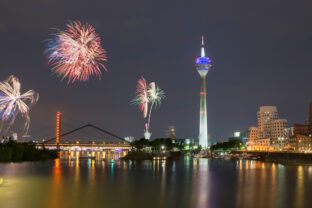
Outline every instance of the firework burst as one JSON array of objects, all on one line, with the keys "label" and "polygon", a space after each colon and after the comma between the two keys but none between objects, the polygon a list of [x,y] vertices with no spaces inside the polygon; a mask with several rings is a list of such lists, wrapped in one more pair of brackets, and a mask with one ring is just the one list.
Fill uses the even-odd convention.
[{"label": "firework burst", "polygon": [[148,105],[149,101],[147,85],[146,81],[144,77],[141,77],[138,81],[137,83],[136,96],[132,101],[133,104],[135,105],[139,105],[139,107],[141,111],[143,114],[143,118],[146,118],[148,110]]},{"label": "firework burst", "polygon": [[157,86],[156,86],[155,82],[151,82],[149,85],[148,91],[148,95],[149,101],[151,104],[148,119],[148,121],[146,125],[147,127],[146,126],[147,131],[149,130],[151,115],[153,107],[157,108],[156,107],[161,105],[161,100],[165,98],[165,93]]},{"label": "firework burst", "polygon": [[77,22],[73,21],[75,22],[69,23],[64,31],[58,31],[58,33],[52,36],[54,37],[47,41],[47,50],[45,51],[48,55],[48,62],[51,66],[53,72],[62,77],[62,79],[68,78],[68,83],[72,83],[76,81],[88,81],[90,76],[95,75],[101,80],[101,68],[107,71],[106,67],[102,63],[108,60],[107,59],[105,50],[101,47],[101,40],[99,36],[95,31],[94,27],[93,27],[87,23],[83,25],[81,22]]},{"label": "firework burst", "polygon": [[156,86],[155,82],[151,82],[149,85],[148,93],[149,97],[149,101],[152,102],[150,103],[156,107],[161,104],[162,99],[165,98],[165,94],[164,91],[163,91],[157,86]]},{"label": "firework burst", "polygon": [[16,117],[19,113],[26,119],[23,131],[24,136],[28,132],[30,121],[29,113],[30,107],[38,101],[39,95],[32,90],[30,90],[22,94],[21,95],[20,89],[21,91],[21,85],[17,77],[11,75],[6,81],[0,82],[0,117],[2,120],[1,127],[5,121],[9,122],[8,130],[14,122]]},{"label": "firework burst", "polygon": [[[147,118],[147,120],[145,124],[145,138],[148,139],[150,138],[151,134],[149,131],[151,117],[152,109],[160,105],[163,98],[164,100],[165,96],[165,93],[157,86],[156,86],[155,82],[151,82],[148,86],[144,77],[142,77],[138,80],[137,84],[136,97],[132,100],[132,104],[139,105],[140,109],[143,114],[143,118]],[[150,104],[149,112],[147,117],[147,115],[149,104]]]}]

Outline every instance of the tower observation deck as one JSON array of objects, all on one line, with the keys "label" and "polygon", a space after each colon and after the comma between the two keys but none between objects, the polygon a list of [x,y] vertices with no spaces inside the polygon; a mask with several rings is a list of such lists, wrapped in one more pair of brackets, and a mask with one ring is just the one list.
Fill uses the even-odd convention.
[{"label": "tower observation deck", "polygon": [[202,147],[203,148],[207,148],[208,144],[208,133],[207,114],[206,93],[206,76],[210,69],[212,65],[211,64],[211,60],[210,58],[205,56],[204,41],[204,36],[202,36],[201,55],[201,56],[196,59],[195,66],[201,78],[201,82],[200,101],[200,112],[199,133],[199,143]]}]

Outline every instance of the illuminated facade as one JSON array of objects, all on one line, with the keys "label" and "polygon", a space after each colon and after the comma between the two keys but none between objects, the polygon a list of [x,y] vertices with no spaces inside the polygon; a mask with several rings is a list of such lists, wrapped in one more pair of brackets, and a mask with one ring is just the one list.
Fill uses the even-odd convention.
[{"label": "illuminated facade", "polygon": [[166,138],[169,138],[174,140],[176,137],[176,130],[174,126],[168,126],[168,128],[166,130]]},{"label": "illuminated facade", "polygon": [[291,135],[293,136],[298,134],[300,135],[304,135],[312,137],[312,103],[310,103],[309,114],[309,119],[306,119],[306,120],[305,124],[300,124],[296,123],[292,128],[291,126]]},{"label": "illuminated facade", "polygon": [[294,124],[293,128],[292,129],[292,135],[296,135],[297,134],[309,136],[310,135],[310,131],[309,124]]},{"label": "illuminated facade", "polygon": [[249,128],[248,135],[248,139],[246,145],[247,149],[250,150],[255,150],[255,142],[257,141],[255,141],[258,137],[257,132],[258,134],[258,128],[253,126]]},{"label": "illuminated facade", "polygon": [[62,116],[61,112],[57,112],[56,125],[56,143],[59,144],[60,142],[60,137],[61,123],[61,114]]},{"label": "illuminated facade", "polygon": [[278,149],[281,149],[287,144],[289,135],[288,127],[288,123],[286,119],[276,119],[271,122],[271,145]]},{"label": "illuminated facade", "polygon": [[274,106],[261,106],[258,112],[257,111],[257,115],[258,127],[249,127],[249,132],[247,146],[247,150],[271,150],[275,149],[280,150],[284,148],[287,145],[289,136],[288,123],[286,119],[279,119],[277,108]]},{"label": "illuminated facade", "polygon": [[257,114],[258,124],[258,137],[261,138],[270,138],[271,136],[271,121],[277,119],[278,119],[278,115],[277,108],[274,106],[261,106]]},{"label": "illuminated facade", "polygon": [[208,145],[208,133],[207,114],[206,93],[206,76],[212,66],[210,58],[205,56],[204,42],[204,38],[202,35],[201,55],[201,56],[196,59],[196,63],[195,65],[198,72],[201,78],[201,82],[200,101],[200,116],[199,137],[199,144],[203,147],[201,148],[206,148]]},{"label": "illuminated facade", "polygon": [[273,149],[270,144],[270,139],[268,138],[263,139],[259,138],[255,140],[253,141],[255,141],[253,146],[253,150],[260,151],[266,151],[273,150]]},{"label": "illuminated facade", "polygon": [[303,135],[297,134],[289,138],[289,146],[291,150],[300,151],[298,152],[312,151],[312,138],[306,135]]}]

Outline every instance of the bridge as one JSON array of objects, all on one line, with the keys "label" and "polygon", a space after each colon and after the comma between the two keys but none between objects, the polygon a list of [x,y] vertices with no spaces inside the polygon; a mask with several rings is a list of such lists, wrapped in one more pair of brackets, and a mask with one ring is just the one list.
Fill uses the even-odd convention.
[{"label": "bridge", "polygon": [[[62,151],[68,151],[66,150],[75,151],[127,151],[131,149],[130,143],[121,137],[117,135],[92,124],[87,124],[61,134],[61,122],[62,114],[58,111],[56,119],[56,136],[36,144],[38,148],[56,149]],[[92,129],[102,134],[100,135],[101,139],[96,141],[92,140],[87,141],[77,139],[77,136],[72,139],[65,139],[70,135],[81,132],[86,129]],[[107,136],[113,137],[113,141],[107,141]]]}]

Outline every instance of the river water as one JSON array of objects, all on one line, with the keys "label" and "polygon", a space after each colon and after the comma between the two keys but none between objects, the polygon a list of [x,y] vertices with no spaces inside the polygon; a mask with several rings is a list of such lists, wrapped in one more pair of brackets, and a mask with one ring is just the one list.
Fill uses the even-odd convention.
[{"label": "river water", "polygon": [[245,207],[249,208],[258,207],[312,207],[312,166],[284,166],[279,164],[245,160],[235,161],[196,159],[185,157],[178,161],[170,161],[160,160],[136,162],[117,160],[118,156],[114,155],[114,161],[110,158],[93,160],[64,157],[54,160],[42,162],[4,163],[0,164],[0,177],[4,178],[4,184],[0,186],[0,208],[7,208],[58,208],[99,207],[103,208],[120,207],[148,208],[159,207],[181,208],[186,207],[196,208],[215,207]]}]

